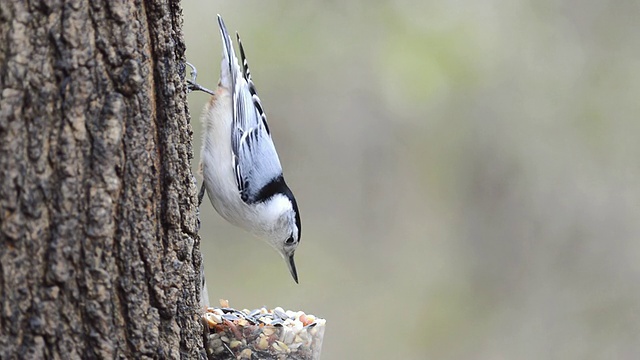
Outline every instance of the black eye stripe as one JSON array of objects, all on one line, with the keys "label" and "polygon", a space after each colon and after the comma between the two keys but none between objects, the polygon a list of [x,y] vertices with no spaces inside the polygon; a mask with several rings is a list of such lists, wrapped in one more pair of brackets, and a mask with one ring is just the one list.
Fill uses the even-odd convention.
[{"label": "black eye stripe", "polygon": [[293,236],[291,236],[286,240],[286,244],[293,244],[294,242]]}]

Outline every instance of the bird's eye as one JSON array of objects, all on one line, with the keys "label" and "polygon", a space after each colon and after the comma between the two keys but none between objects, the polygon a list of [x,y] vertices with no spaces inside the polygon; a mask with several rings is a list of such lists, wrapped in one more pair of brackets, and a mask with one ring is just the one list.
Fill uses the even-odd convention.
[{"label": "bird's eye", "polygon": [[290,245],[294,244],[294,240],[293,236],[291,236],[286,240],[286,244],[289,245]]}]

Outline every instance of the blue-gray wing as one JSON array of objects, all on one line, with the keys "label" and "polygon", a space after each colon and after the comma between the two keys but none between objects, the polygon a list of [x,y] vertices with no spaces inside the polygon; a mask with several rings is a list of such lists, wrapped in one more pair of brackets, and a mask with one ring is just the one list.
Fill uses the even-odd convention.
[{"label": "blue-gray wing", "polygon": [[219,23],[224,45],[223,54],[226,58],[233,95],[233,117],[231,133],[231,145],[236,182],[242,198],[247,204],[262,201],[261,192],[268,184],[282,175],[282,170],[275,147],[272,140],[263,109],[254,87],[239,35],[238,40],[243,68],[239,68],[229,35],[220,17]]}]

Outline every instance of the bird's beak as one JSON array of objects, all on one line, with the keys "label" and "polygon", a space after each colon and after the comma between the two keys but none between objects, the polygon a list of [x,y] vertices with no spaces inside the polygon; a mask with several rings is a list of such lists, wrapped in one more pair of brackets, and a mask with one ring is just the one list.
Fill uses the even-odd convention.
[{"label": "bird's beak", "polygon": [[298,282],[298,277],[296,268],[294,260],[294,254],[292,254],[288,257],[287,262],[287,264],[291,274],[294,279],[297,284]]}]

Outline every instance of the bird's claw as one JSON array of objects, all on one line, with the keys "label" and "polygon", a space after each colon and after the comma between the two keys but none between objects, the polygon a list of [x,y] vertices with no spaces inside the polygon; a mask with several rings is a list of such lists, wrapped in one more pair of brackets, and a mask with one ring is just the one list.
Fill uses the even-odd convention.
[{"label": "bird's claw", "polygon": [[196,80],[197,76],[197,71],[196,67],[192,64],[188,62],[185,62],[187,66],[191,67],[191,79],[186,80],[187,84],[187,88],[188,92],[195,91],[202,91],[212,95],[216,94],[211,90],[201,86],[201,85],[197,84]]}]

